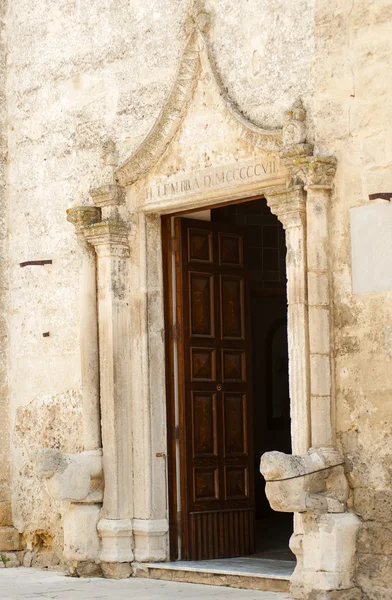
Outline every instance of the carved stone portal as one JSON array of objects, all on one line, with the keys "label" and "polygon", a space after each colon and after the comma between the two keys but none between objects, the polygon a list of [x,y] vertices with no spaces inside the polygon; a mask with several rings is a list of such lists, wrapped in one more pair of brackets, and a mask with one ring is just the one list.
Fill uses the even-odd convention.
[{"label": "carved stone portal", "polygon": [[164,560],[167,556],[167,492],[166,467],[162,457],[166,457],[163,292],[160,216],[263,195],[286,230],[288,291],[288,331],[293,457],[271,452],[262,457],[261,470],[267,481],[267,495],[274,510],[297,513],[295,532],[290,543],[298,561],[291,588],[295,598],[328,598],[329,591],[353,588],[353,561],[358,518],[347,510],[348,489],[342,456],[336,451],[331,360],[331,309],[328,218],[336,159],[316,156],[306,138],[306,112],[301,100],[294,104],[282,129],[264,129],[248,121],[228,99],[213,60],[206,37],[211,18],[198,2],[186,25],[188,39],[175,83],[157,121],[139,148],[115,172],[115,177],[90,193],[96,206],[84,212],[74,208],[74,219],[87,215],[91,222],[78,223],[80,233],[94,247],[97,254],[100,381],[100,395],[105,486],[102,512],[98,526],[101,539],[99,559],[107,565],[122,565],[120,571],[129,574],[129,561]]}]

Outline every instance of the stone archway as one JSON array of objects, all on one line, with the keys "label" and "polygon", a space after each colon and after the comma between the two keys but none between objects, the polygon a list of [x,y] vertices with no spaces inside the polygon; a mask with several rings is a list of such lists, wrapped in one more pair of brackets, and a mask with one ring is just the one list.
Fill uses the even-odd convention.
[{"label": "stone archway", "polygon": [[[105,483],[102,514],[98,526],[101,538],[100,561],[122,565],[134,561],[155,561],[167,559],[168,529],[167,510],[164,343],[163,298],[160,215],[197,209],[262,194],[285,228],[287,251],[289,359],[293,457],[271,455],[264,458],[262,468],[268,482],[267,491],[274,509],[305,513],[305,518],[297,518],[292,547],[299,561],[293,580],[293,592],[298,598],[312,591],[352,588],[352,560],[357,517],[346,512],[347,488],[341,457],[335,447],[332,360],[328,215],[336,159],[316,156],[306,140],[306,114],[300,101],[287,114],[283,129],[265,130],[247,121],[228,100],[220,84],[205,38],[209,20],[208,14],[198,10],[190,24],[189,38],[174,87],[157,121],[140,148],[116,172],[116,180],[91,192],[95,206],[70,209],[69,218],[97,252],[99,335],[103,464]],[[332,551],[333,540],[340,536],[348,543],[345,558],[337,547]],[[329,557],[325,563],[324,544],[328,543]],[[323,532],[330,527],[329,538]]]}]

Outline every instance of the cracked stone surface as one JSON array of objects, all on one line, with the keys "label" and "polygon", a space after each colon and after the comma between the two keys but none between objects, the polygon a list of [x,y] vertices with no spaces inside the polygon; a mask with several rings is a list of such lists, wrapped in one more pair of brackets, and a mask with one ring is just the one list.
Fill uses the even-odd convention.
[{"label": "cracked stone surface", "polygon": [[15,569],[11,568],[0,571],[0,592],[1,600],[37,599],[76,600],[108,600],[114,598],[121,600],[137,597],[138,599],[159,600],[165,598],[187,600],[196,600],[203,597],[215,600],[289,600],[289,595],[282,593],[265,592],[183,583],[179,583],[139,578],[134,578],[122,580],[88,579],[80,579],[67,577],[59,571],[48,571],[24,568]]}]

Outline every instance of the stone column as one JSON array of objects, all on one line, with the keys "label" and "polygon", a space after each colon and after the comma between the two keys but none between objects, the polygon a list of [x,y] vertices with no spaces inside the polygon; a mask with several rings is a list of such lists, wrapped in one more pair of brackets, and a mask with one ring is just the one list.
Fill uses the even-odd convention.
[{"label": "stone column", "polygon": [[306,210],[305,195],[301,186],[294,186],[270,192],[266,195],[267,203],[271,210],[279,219],[285,228],[287,252],[286,267],[287,277],[288,319],[289,382],[290,388],[292,449],[294,454],[304,454],[310,447],[309,371],[308,348],[309,348],[307,294],[306,261]]},{"label": "stone column", "polygon": [[101,208],[90,206],[82,206],[68,209],[67,214],[67,220],[75,226],[81,259],[79,295],[80,340],[81,352],[82,388],[83,406],[83,442],[85,451],[101,449],[100,403],[99,398],[99,366],[96,277],[96,260],[94,251],[84,238],[82,228],[100,221],[101,217]]},{"label": "stone column", "polygon": [[311,415],[311,446],[319,448],[333,448],[335,444],[334,408],[332,400],[332,372],[331,311],[330,279],[331,275],[329,237],[328,233],[329,213],[332,183],[336,168],[336,162],[334,158],[308,157],[302,161],[302,165],[307,196],[306,211],[308,237],[307,241],[309,328],[310,360]]},{"label": "stone column", "polygon": [[95,248],[97,255],[98,303],[101,405],[103,460],[105,486],[102,513],[98,528],[102,541],[101,553],[100,557],[105,571],[105,563],[116,563],[116,565],[107,565],[106,576],[130,576],[130,564],[119,565],[133,560],[132,537],[132,502],[133,494],[131,392],[130,345],[129,270],[129,229],[121,219],[121,194],[117,186],[111,185],[92,192],[95,203],[102,208],[103,221],[83,229],[85,237]]}]

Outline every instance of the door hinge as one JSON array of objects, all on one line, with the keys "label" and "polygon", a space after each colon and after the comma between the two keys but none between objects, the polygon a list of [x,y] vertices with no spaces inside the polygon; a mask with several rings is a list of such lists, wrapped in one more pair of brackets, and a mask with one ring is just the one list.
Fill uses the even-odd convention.
[{"label": "door hinge", "polygon": [[181,426],[177,425],[173,427],[173,440],[180,440],[181,438],[181,432],[180,427]]},{"label": "door hinge", "polygon": [[171,252],[175,253],[179,252],[180,247],[179,243],[179,239],[175,237],[172,237],[170,240],[170,248]]},{"label": "door hinge", "polygon": [[173,340],[176,340],[180,338],[180,327],[179,323],[174,324],[176,325],[172,325],[171,330],[171,336]]}]

